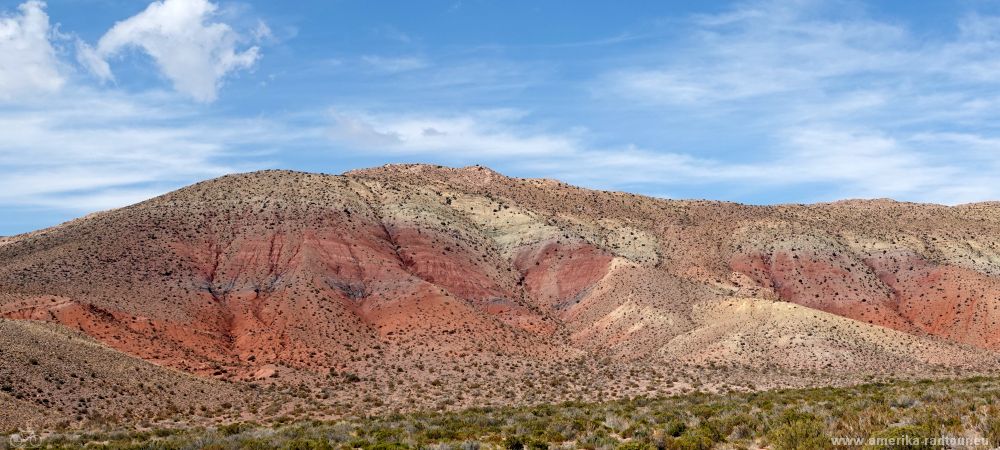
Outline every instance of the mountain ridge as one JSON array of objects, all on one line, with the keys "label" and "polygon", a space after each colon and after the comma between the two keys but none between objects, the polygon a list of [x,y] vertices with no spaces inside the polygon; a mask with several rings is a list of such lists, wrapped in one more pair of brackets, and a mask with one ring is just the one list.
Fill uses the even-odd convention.
[{"label": "mountain ridge", "polygon": [[[0,245],[19,237],[47,231],[94,215],[142,204],[185,188],[230,177],[254,176],[258,174],[281,173],[292,175],[341,176],[364,176],[381,170],[430,169],[446,169],[458,171],[471,171],[480,168],[497,175],[515,180],[573,187],[578,187],[556,179],[528,177],[508,177],[485,166],[475,165],[456,167],[423,163],[394,163],[370,168],[352,169],[339,173],[313,172],[290,169],[264,169],[242,172],[235,172],[197,182],[170,192],[133,204],[106,210],[97,211],[50,226],[7,236],[0,236]],[[592,189],[596,192],[622,194],[669,202],[684,203],[727,204],[748,207],[760,207],[764,208],[839,205],[853,205],[862,206],[878,204],[934,206],[955,209],[979,207],[1000,207],[1000,200],[992,200],[954,204],[897,200],[890,197],[868,198],[848,198],[808,203],[794,202],[764,203],[748,203],[726,200],[713,200],[705,198],[667,198],[616,190]]]},{"label": "mountain ridge", "polygon": [[478,165],[459,169],[426,165],[394,165],[330,175],[271,170],[210,179],[128,207],[99,213],[38,232],[16,236],[0,247],[0,318],[49,322],[82,331],[108,347],[168,367],[236,383],[308,387],[323,409],[449,407],[665,394],[688,389],[742,389],[846,383],[880,377],[930,377],[964,373],[992,373],[998,367],[1000,282],[1000,210],[996,204],[950,207],[879,200],[832,204],[752,206],[726,202],[665,200],[625,193],[587,190],[551,180],[509,178]]}]

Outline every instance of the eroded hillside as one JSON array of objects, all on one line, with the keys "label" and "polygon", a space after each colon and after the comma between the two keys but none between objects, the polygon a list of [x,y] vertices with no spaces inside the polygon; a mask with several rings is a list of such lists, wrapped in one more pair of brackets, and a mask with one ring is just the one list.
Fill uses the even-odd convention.
[{"label": "eroded hillside", "polygon": [[629,194],[587,190],[552,181],[508,178],[479,166],[460,169],[407,164],[352,172],[340,176],[274,171],[225,176],[131,206],[0,242],[0,313],[5,318],[51,322],[77,329],[106,345],[157,364],[200,375],[259,384],[304,385],[332,413],[353,408],[393,409],[423,406],[450,407],[671,393],[698,385],[711,389],[838,383],[883,376],[927,376],[993,371],[998,367],[1000,286],[1000,206],[989,204],[949,207],[876,200],[814,205],[750,206],[716,202],[663,200]]}]

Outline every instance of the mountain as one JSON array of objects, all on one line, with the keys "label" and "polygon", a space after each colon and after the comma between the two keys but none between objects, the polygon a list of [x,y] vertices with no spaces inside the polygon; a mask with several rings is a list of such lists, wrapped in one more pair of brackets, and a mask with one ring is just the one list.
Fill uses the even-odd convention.
[{"label": "mountain", "polygon": [[0,242],[0,313],[8,327],[28,319],[77,330],[110,350],[134,356],[162,368],[213,378],[227,386],[299,387],[325,413],[470,406],[663,394],[694,388],[713,390],[846,383],[876,377],[925,377],[994,372],[1000,365],[1000,204],[945,206],[876,200],[807,205],[750,206],[723,202],[666,200],[623,193],[587,190],[551,180],[508,178],[483,167],[452,168],[424,165],[392,165],[334,175],[273,171],[224,176],[140,203]]}]

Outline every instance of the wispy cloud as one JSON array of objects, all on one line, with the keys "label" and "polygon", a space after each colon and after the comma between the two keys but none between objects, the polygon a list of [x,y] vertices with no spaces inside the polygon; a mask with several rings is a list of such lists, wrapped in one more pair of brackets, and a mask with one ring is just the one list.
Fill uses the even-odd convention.
[{"label": "wispy cloud", "polygon": [[[645,32],[601,30],[612,39],[585,39],[560,45],[434,46],[417,34],[405,34],[390,26],[361,28],[392,44],[318,52],[297,49],[282,25],[273,30],[250,13],[250,6],[204,0],[158,0],[108,29],[89,30],[103,38],[88,44],[47,16],[43,2],[29,0],[0,15],[0,134],[0,209],[18,207],[84,211],[121,206],[202,179],[234,171],[279,166],[316,170],[408,160],[460,165],[483,163],[513,175],[550,177],[591,187],[661,194],[759,201],[814,201],[850,197],[885,197],[950,204],[1000,198],[1000,186],[993,179],[1000,166],[1000,64],[1000,17],[970,14],[955,21],[952,31],[929,34],[867,13],[864,5],[846,0],[832,4],[815,0],[743,2],[719,14],[671,17],[666,27],[640,25]],[[228,80],[261,64],[261,46],[275,46],[275,63],[254,85],[280,94],[209,104]],[[133,50],[149,56],[174,91],[163,91],[159,81],[98,83],[136,74],[121,63]],[[293,78],[295,87],[277,86]]]},{"label": "wispy cloud", "polygon": [[577,144],[572,137],[539,133],[530,133],[521,128],[524,113],[512,110],[490,110],[459,114],[436,114],[417,113],[404,115],[339,112],[332,112],[329,136],[335,143],[363,151],[380,151],[411,155],[435,155],[447,158],[464,156],[470,159],[501,160],[525,156],[557,158],[571,154],[577,150]]},{"label": "wispy cloud", "polygon": [[[986,182],[998,167],[997,158],[1000,148],[989,130],[998,117],[996,90],[1000,85],[1000,65],[993,56],[1000,48],[1000,18],[969,15],[958,23],[958,33],[933,39],[918,37],[901,24],[883,22],[868,16],[862,6],[851,2],[833,4],[809,0],[792,2],[763,1],[744,3],[723,14],[694,16],[684,25],[688,40],[663,47],[659,56],[647,54],[602,77],[602,96],[636,103],[652,111],[662,109],[674,113],[716,117],[719,122],[731,121],[733,126],[764,130],[769,148],[752,165],[774,168],[782,185],[831,182],[837,185],[821,196],[845,195],[866,197],[883,196],[948,203],[992,199],[1000,196],[1000,186]],[[957,132],[974,146],[928,140],[928,131],[940,137]],[[994,156],[981,158],[984,151]]]},{"label": "wispy cloud", "polygon": [[[869,76],[876,80],[899,74],[913,66],[913,41],[904,28],[855,15],[848,18],[830,19],[832,5],[809,1],[785,2],[768,1],[745,4],[734,11],[715,16],[697,16],[690,21],[690,39],[673,48],[671,53],[650,61],[646,66],[626,69],[615,74],[616,84],[626,91],[660,102],[711,102],[748,100],[763,96],[806,93],[817,94],[850,90],[859,85],[857,77]],[[843,78],[849,78],[853,81],[842,85]]]},{"label": "wispy cloud", "polygon": [[554,177],[591,186],[616,187],[663,182],[666,178],[676,182],[710,182],[755,179],[761,179],[769,172],[766,168],[753,166],[735,166],[680,153],[644,150],[629,146],[610,148],[594,147],[589,141],[587,130],[555,131],[543,129],[529,125],[534,118],[528,112],[508,109],[451,113],[415,112],[408,114],[383,114],[368,112],[331,111],[328,137],[336,147],[358,153],[387,153],[452,164],[484,163],[530,175]]},{"label": "wispy cloud", "polygon": [[[1000,186],[987,180],[998,167],[999,141],[988,133],[997,117],[1000,95],[990,95],[1000,82],[987,76],[992,68],[988,55],[1000,35],[1000,20],[971,15],[957,24],[958,33],[933,40],[917,36],[903,24],[875,19],[859,3],[761,1],[740,3],[723,13],[670,21],[679,31],[650,50],[647,45],[625,50],[612,61],[619,66],[596,76],[591,85],[603,107],[678,120],[674,117],[706,117],[685,146],[660,142],[631,145],[630,128],[620,129],[612,140],[592,121],[587,127],[543,126],[545,116],[537,111],[431,110],[417,106],[390,113],[378,107],[332,112],[329,134],[337,146],[454,164],[487,163],[520,174],[555,177],[589,186],[663,193],[699,185],[704,192],[772,191],[774,198],[814,201],[851,197],[883,197],[954,204],[1000,197]],[[456,85],[455,64],[444,64],[420,72],[414,84],[434,93],[436,78]],[[720,135],[732,131],[755,136],[743,149],[712,151]]]},{"label": "wispy cloud", "polygon": [[429,66],[429,62],[423,58],[415,56],[408,56],[392,57],[373,55],[365,55],[360,59],[369,67],[379,72],[388,73],[394,73],[405,72],[425,68]]},{"label": "wispy cloud", "polygon": [[0,205],[38,205],[69,210],[84,211],[122,206],[195,181],[237,171],[260,168],[270,165],[274,150],[302,138],[309,130],[289,128],[283,121],[258,119],[230,119],[211,116],[188,107],[169,96],[153,93],[141,96],[127,95],[78,88],[56,101],[37,104],[24,104],[0,110],[0,165],[6,174],[0,181]]},{"label": "wispy cloud", "polygon": [[[336,147],[360,154],[391,154],[451,164],[486,163],[527,175],[551,177],[592,187],[626,189],[640,186],[649,191],[667,192],[678,186],[744,185],[753,189],[788,189],[794,186],[829,185],[814,200],[884,196],[953,204],[988,199],[998,194],[990,178],[997,167],[991,154],[998,142],[967,135],[918,135],[905,142],[871,130],[816,126],[785,130],[772,158],[747,162],[701,157],[680,150],[644,149],[632,146],[610,147],[595,146],[584,128],[569,133],[535,128],[528,124],[531,118],[523,111],[474,111],[466,114],[389,114],[332,112],[327,134]],[[928,153],[911,150],[912,146],[928,142],[949,143],[946,148],[960,142],[987,152],[975,170],[969,170],[968,161],[956,161],[946,152]]]},{"label": "wispy cloud", "polygon": [[389,24],[382,24],[372,28],[371,32],[375,35],[383,38],[392,41],[402,44],[412,44],[416,39],[408,33],[406,33],[394,26]]}]

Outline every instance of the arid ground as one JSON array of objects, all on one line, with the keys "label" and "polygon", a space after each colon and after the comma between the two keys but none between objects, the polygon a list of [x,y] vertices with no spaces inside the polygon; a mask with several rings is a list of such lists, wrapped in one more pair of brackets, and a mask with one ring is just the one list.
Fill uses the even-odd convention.
[{"label": "arid ground", "polygon": [[52,228],[0,240],[0,429],[226,423],[279,418],[335,419],[346,416],[662,396],[693,391],[720,392],[853,384],[890,379],[947,378],[997,374],[1000,362],[1000,203],[946,206],[871,200],[809,205],[754,206],[708,201],[680,201],[577,188],[553,180],[509,178],[479,166],[458,169],[424,165],[395,165],[334,175],[270,171],[228,176],[200,183],[129,207],[95,214]]}]

